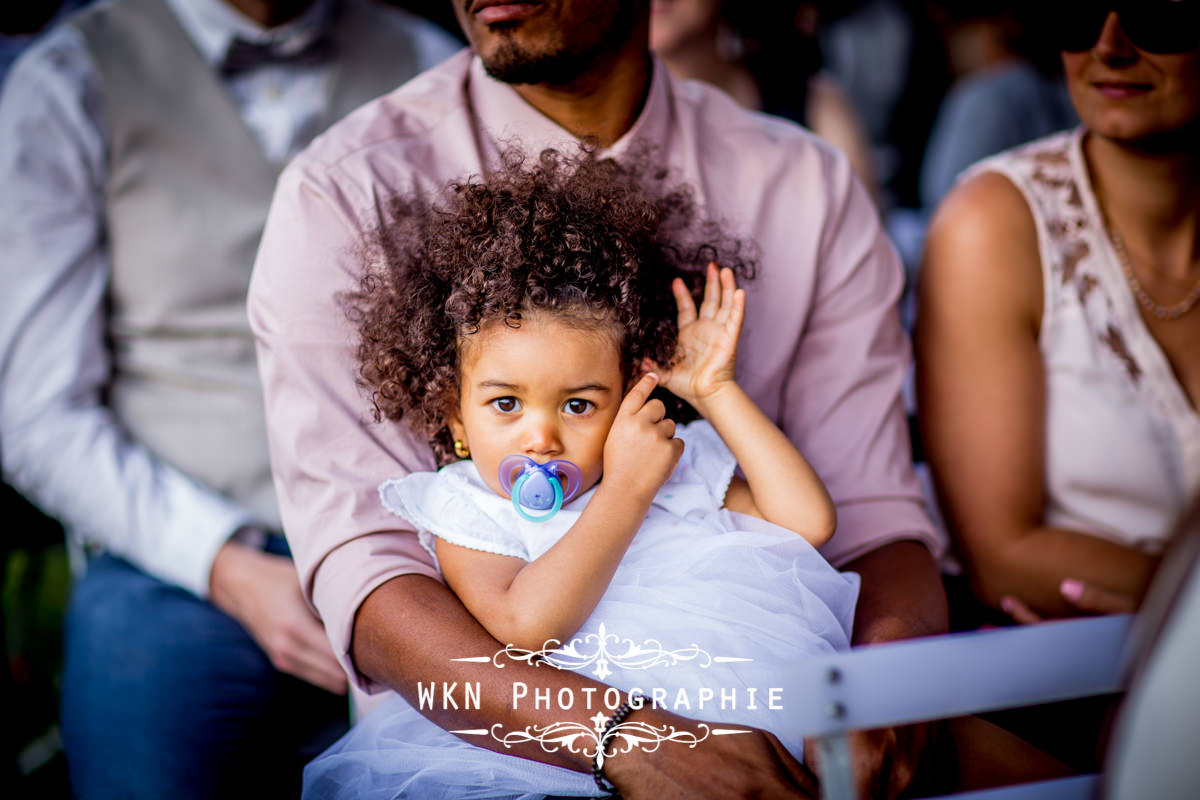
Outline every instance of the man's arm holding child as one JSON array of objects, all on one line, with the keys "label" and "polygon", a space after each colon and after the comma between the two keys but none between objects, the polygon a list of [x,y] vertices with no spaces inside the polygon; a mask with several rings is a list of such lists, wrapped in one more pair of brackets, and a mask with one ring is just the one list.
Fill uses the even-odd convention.
[{"label": "man's arm holding child", "polygon": [[[531,697],[539,690],[557,698],[564,689],[581,698],[590,690],[600,699],[608,687],[573,671],[547,669],[520,662],[507,662],[502,671],[489,664],[452,661],[450,655],[485,655],[501,647],[443,584],[424,575],[408,574],[386,582],[365,598],[356,615],[352,654],[359,671],[393,687],[418,708],[417,683],[480,682],[480,707],[447,708],[439,702],[421,712],[445,730],[501,725],[504,731],[571,721],[590,728],[595,711],[579,701],[566,711],[553,702],[539,709],[534,702],[513,703],[513,685],[525,684]],[[605,771],[627,800],[723,800],[746,797],[792,800],[819,796],[812,775],[769,733],[756,730],[744,735],[709,738],[701,748],[637,748],[606,761]],[[515,744],[509,749],[489,737],[476,737],[472,743],[586,773],[591,767],[589,756],[563,748],[549,753],[536,743]],[[654,726],[672,725],[681,730],[693,729],[695,722],[648,704],[634,713],[638,720]]]}]

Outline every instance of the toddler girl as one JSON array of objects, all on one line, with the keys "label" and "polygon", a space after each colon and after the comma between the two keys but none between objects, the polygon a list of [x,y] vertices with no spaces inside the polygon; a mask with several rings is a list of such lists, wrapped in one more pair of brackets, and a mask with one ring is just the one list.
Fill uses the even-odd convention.
[{"label": "toddler girl", "polygon": [[[736,352],[746,304],[734,274],[749,278],[753,268],[744,246],[696,217],[688,191],[652,192],[665,176],[642,160],[627,168],[585,152],[572,158],[548,150],[532,165],[511,154],[487,180],[456,184],[434,205],[417,196],[402,199],[365,252],[368,268],[359,291],[345,299],[360,335],[361,380],[371,389],[378,417],[403,422],[430,441],[444,468],[383,483],[381,502],[416,528],[451,588],[483,626],[516,657],[537,652],[554,666],[584,670],[626,693],[632,689],[683,714],[770,729],[799,757],[802,731],[789,730],[779,677],[795,659],[848,647],[858,579],[837,572],[814,550],[832,535],[836,519],[830,497],[806,460],[742,390],[735,379]],[[309,796],[460,798],[598,795],[592,776],[479,748],[435,726],[399,696],[392,696],[305,771]]]}]

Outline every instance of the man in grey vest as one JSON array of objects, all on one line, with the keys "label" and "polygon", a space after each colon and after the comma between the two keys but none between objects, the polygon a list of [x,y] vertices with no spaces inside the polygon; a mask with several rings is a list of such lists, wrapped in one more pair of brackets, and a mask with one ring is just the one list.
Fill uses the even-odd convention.
[{"label": "man in grey vest", "polygon": [[428,23],[361,0],[113,0],[86,9],[46,36],[16,63],[0,96],[0,405],[0,457],[4,478],[68,527],[90,554],[86,572],[74,588],[68,613],[63,688],[63,736],[76,796],[159,798],[285,796],[297,792],[300,765],[345,728],[345,679],[318,621],[306,604],[282,536],[268,459],[261,395],[244,303],[253,259],[279,169],[329,123],[457,50],[454,41]]}]

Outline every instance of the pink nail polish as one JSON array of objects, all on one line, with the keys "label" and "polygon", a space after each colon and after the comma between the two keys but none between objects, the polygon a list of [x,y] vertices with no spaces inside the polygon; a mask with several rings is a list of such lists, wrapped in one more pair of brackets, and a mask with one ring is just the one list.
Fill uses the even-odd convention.
[{"label": "pink nail polish", "polygon": [[1074,579],[1064,579],[1060,585],[1060,592],[1067,600],[1076,601],[1080,599],[1084,590],[1084,586],[1081,581]]}]

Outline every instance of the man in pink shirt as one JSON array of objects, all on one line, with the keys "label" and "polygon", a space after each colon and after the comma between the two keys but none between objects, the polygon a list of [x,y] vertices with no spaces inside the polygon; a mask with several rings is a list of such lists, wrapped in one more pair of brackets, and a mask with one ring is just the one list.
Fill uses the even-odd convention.
[{"label": "man in pink shirt", "polygon": [[[614,158],[647,142],[657,148],[675,181],[692,184],[701,207],[761,248],[760,269],[748,292],[739,379],[812,462],[836,501],[840,527],[823,552],[833,564],[862,574],[854,643],[866,644],[945,631],[945,601],[934,560],[942,545],[926,516],[912,464],[899,390],[910,352],[895,309],[903,273],[868,197],[843,156],[793,124],[746,112],[714,88],[674,81],[648,53],[649,4],[640,0],[581,3],[563,0],[498,4],[488,0],[460,0],[454,5],[475,52],[464,52],[343,120],[293,162],[280,180],[252,279],[249,315],[258,340],[273,460],[284,525],[306,592],[322,616],[336,652],[360,691],[391,688],[415,701],[417,682],[481,682],[483,708],[427,711],[443,728],[514,728],[569,719],[586,723],[589,711],[512,707],[510,683],[579,690],[597,683],[570,672],[452,661],[501,649],[441,583],[428,555],[378,500],[379,481],[434,466],[431,450],[399,426],[370,423],[370,400],[357,388],[351,331],[335,296],[357,284],[356,242],[377,222],[387,196],[416,189],[436,191],[452,179],[482,174],[515,139],[531,153],[552,145],[571,150],[580,136],[591,136]],[[702,747],[633,751],[607,762],[606,771],[626,798],[663,797],[802,796],[812,777],[767,734],[708,739]],[[854,744],[862,787],[897,790],[910,780],[924,732],[916,728],[863,733]],[[586,771],[586,757],[531,744],[508,752]],[[648,721],[688,724],[663,710],[638,711]]]}]

